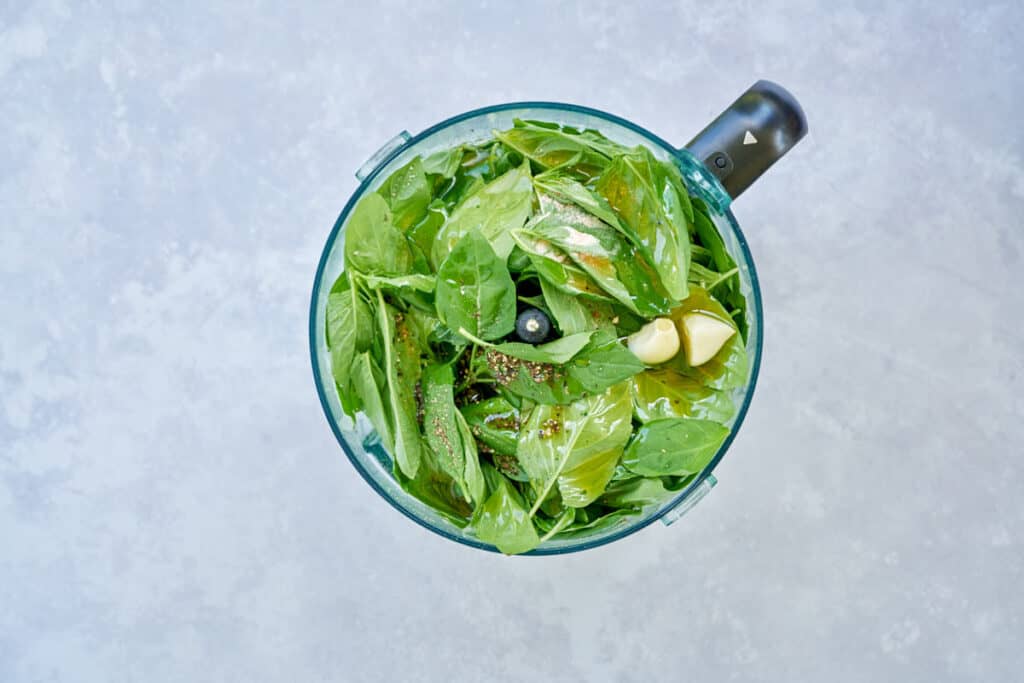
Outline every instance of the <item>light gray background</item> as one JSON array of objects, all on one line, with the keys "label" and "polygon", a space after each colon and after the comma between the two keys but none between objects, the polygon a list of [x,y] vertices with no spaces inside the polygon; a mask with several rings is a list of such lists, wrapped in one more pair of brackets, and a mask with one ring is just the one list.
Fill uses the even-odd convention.
[{"label": "light gray background", "polygon": [[[1021,4],[940,2],[633,3],[373,3],[331,7],[298,3],[53,2],[0,2],[0,681],[285,681],[1014,680],[1024,665],[1024,436],[1023,146]],[[804,102],[813,132],[735,205],[762,274],[768,330],[760,386],[745,427],[720,468],[720,486],[682,521],[576,557],[508,559],[460,547],[409,523],[374,494],[343,457],[323,417],[310,378],[306,331],[309,289],[323,240],[355,184],[353,170],[403,127],[413,132],[469,108],[518,99],[560,99],[609,110],[682,144],[759,76],[782,82]]]}]

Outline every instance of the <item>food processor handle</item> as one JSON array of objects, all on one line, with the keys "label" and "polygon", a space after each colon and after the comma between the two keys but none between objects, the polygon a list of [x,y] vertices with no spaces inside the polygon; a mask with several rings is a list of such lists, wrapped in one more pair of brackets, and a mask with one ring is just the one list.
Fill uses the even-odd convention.
[{"label": "food processor handle", "polygon": [[805,136],[808,129],[805,115],[799,103],[787,90],[770,81],[759,80],[744,93],[686,145],[687,150],[704,163],[711,173],[715,175],[732,198],[736,198],[771,166]]}]

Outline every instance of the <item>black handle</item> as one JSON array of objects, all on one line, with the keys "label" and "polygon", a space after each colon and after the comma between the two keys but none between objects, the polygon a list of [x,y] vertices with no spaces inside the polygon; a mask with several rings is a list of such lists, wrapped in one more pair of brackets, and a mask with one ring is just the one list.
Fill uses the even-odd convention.
[{"label": "black handle", "polygon": [[761,80],[754,84],[691,141],[686,147],[695,156],[718,178],[731,197],[735,199],[773,164],[793,147],[808,132],[806,118],[800,104],[788,91],[773,82]]}]

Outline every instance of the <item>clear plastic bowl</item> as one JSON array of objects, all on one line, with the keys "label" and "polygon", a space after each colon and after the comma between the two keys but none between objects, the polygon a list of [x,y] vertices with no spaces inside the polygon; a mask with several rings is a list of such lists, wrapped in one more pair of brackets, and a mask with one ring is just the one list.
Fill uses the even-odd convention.
[{"label": "clear plastic bowl", "polygon": [[752,362],[748,384],[734,392],[733,399],[738,408],[728,437],[704,471],[674,497],[635,516],[622,519],[618,525],[588,535],[565,539],[551,538],[529,554],[539,555],[568,553],[589,549],[621,539],[660,519],[666,524],[676,521],[718,483],[712,473],[729,448],[743,422],[755,388],[762,354],[762,300],[754,264],[746,241],[729,207],[731,199],[719,182],[696,158],[635,124],[602,111],[560,103],[532,102],[500,105],[468,112],[439,123],[414,137],[403,131],[377,152],[356,174],[361,183],[342,211],[329,234],[315,275],[310,312],[310,348],[315,385],[328,421],[340,445],[356,470],[380,496],[411,520],[448,539],[480,549],[496,551],[494,547],[475,538],[470,530],[464,531],[403,490],[392,476],[392,462],[368,420],[360,414],[355,421],[343,413],[330,368],[330,358],[326,343],[325,305],[331,287],[344,268],[343,258],[346,221],[353,207],[365,193],[373,191],[394,171],[417,155],[425,155],[466,142],[487,140],[493,130],[511,127],[515,118],[546,120],[576,127],[597,129],[609,138],[629,146],[644,144],[660,159],[674,161],[680,168],[691,192],[705,200],[728,249],[738,265],[743,293],[747,298],[747,351]]}]

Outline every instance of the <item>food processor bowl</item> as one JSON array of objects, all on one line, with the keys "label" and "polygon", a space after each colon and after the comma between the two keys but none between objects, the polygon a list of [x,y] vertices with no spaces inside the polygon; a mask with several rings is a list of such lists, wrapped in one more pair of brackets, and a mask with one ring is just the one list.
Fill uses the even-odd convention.
[{"label": "food processor bowl", "polygon": [[[732,200],[801,138],[807,127],[797,103],[783,89],[760,80],[685,148],[679,148],[630,121],[595,109],[553,102],[522,102],[487,107],[455,116],[412,136],[404,130],[386,144],[355,173],[360,184],[339,215],[327,239],[315,276],[308,329],[315,387],[331,428],[352,465],[379,495],[405,516],[435,533],[462,544],[491,551],[497,551],[402,489],[392,473],[393,463],[368,419],[359,413],[354,420],[343,412],[332,375],[326,337],[326,302],[333,283],[344,270],[345,224],[354,206],[366,193],[375,191],[389,175],[416,156],[424,156],[464,143],[480,142],[490,137],[493,130],[511,128],[515,119],[533,119],[598,130],[612,140],[627,146],[644,145],[658,158],[678,165],[692,193],[704,200],[732,258],[737,262],[742,293],[747,299],[746,321],[748,329],[746,348],[751,363],[747,384],[733,392],[732,399],[739,410],[728,424],[730,433],[706,468],[671,498],[592,533],[578,532],[570,537],[553,536],[528,554],[543,555],[581,551],[619,540],[659,520],[667,525],[677,521],[718,483],[713,473],[738,434],[751,403],[761,365],[763,330],[762,298],[755,266],[746,240],[730,208]],[[763,101],[774,96],[783,98],[777,102]],[[763,140],[762,149],[751,149]]]}]

